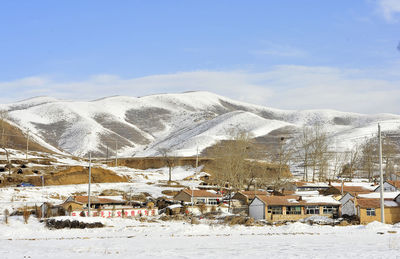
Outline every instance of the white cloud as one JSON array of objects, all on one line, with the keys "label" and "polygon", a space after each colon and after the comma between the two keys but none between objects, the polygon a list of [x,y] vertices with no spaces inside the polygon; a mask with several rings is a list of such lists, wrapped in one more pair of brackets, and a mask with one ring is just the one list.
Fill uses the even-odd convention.
[{"label": "white cloud", "polygon": [[386,21],[391,22],[395,22],[399,21],[399,17],[398,16],[400,13],[400,1],[398,0],[377,0],[378,8],[379,11]]},{"label": "white cloud", "polygon": [[181,72],[126,79],[113,75],[97,75],[81,81],[65,82],[60,82],[50,77],[31,77],[8,82],[0,82],[0,88],[3,92],[0,102],[7,102],[39,95],[46,95],[66,99],[82,99],[91,100],[106,96],[117,95],[142,96],[150,94],[180,92],[198,90],[214,92],[237,100],[264,105],[275,108],[290,109],[331,109],[367,113],[379,113],[383,112],[400,113],[400,81],[396,79],[378,79],[370,76],[379,72],[352,70],[346,70],[329,67],[283,66],[276,66],[265,72],[231,71],[203,71]]}]

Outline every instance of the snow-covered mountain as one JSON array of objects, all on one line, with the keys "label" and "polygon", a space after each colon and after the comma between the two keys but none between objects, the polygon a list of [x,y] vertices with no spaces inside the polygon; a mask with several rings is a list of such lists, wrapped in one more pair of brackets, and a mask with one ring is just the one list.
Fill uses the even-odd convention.
[{"label": "snow-covered mountain", "polygon": [[231,131],[239,129],[248,131],[255,137],[267,136],[272,133],[279,135],[279,130],[293,132],[298,131],[305,125],[310,125],[316,122],[323,124],[330,133],[336,148],[345,149],[366,137],[370,137],[377,131],[377,123],[380,122],[384,131],[400,131],[400,115],[388,114],[367,115],[354,113],[324,110],[286,111],[236,101],[208,92],[188,92],[179,94],[164,94],[139,97],[114,96],[87,102],[67,101],[46,97],[38,97],[10,104],[0,105],[0,109],[8,110],[10,120],[16,125],[23,129],[29,129],[35,140],[40,143],[45,143],[54,150],[62,150],[78,156],[86,155],[89,151],[99,155],[104,155],[108,150],[110,155],[113,155],[117,145],[118,154],[122,156],[155,156],[162,147],[172,151],[175,155],[186,156],[195,155],[197,147],[201,150],[214,144],[220,140],[228,139]]}]

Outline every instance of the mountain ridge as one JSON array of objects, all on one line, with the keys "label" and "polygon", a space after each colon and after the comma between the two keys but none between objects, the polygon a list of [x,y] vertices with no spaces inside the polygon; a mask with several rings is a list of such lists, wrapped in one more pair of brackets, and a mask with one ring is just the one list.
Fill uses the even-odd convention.
[{"label": "mountain ridge", "polygon": [[85,156],[89,151],[101,157],[109,150],[114,151],[116,144],[118,153],[122,156],[157,156],[161,148],[171,150],[174,154],[182,156],[190,156],[195,154],[198,146],[201,151],[219,141],[229,138],[229,131],[233,129],[241,129],[252,133],[254,137],[267,136],[270,132],[289,126],[298,131],[305,125],[310,125],[317,122],[328,127],[329,134],[338,141],[341,148],[350,148],[353,141],[342,140],[349,138],[357,139],[375,132],[374,125],[381,121],[387,124],[386,130],[399,130],[400,124],[400,115],[392,114],[364,114],[331,110],[327,109],[319,110],[305,110],[301,111],[276,109],[234,100],[213,93],[201,91],[175,94],[159,94],[140,97],[120,96],[111,96],[89,101],[68,101],[47,97],[30,98],[22,101],[23,105],[19,102],[0,105],[0,109],[8,110],[10,120],[21,128],[30,130],[33,136],[54,147],[54,150],[61,150],[77,156]]}]

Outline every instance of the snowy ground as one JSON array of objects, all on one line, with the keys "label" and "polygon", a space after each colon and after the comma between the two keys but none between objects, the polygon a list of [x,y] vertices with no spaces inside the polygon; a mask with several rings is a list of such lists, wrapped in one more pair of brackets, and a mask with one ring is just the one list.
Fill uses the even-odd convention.
[{"label": "snowy ground", "polygon": [[75,229],[49,230],[32,217],[26,226],[20,217],[12,217],[8,225],[0,221],[0,258],[116,258],[224,258],[228,257],[233,258],[361,258],[365,257],[378,258],[400,258],[400,225],[391,226],[375,222],[365,226],[332,227],[328,226],[311,226],[300,223],[295,223],[278,227],[257,227],[210,225],[204,222],[199,225],[192,225],[182,222],[166,222],[160,221],[155,223],[141,222],[129,219],[99,219],[108,226],[100,229]]}]

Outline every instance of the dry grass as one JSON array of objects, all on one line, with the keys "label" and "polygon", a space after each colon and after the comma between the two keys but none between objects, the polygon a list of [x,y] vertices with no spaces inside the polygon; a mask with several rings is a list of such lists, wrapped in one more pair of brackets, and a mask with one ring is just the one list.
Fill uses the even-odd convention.
[{"label": "dry grass", "polygon": [[107,190],[103,190],[100,194],[100,196],[123,196],[127,194],[123,191],[114,189],[105,189]]}]

